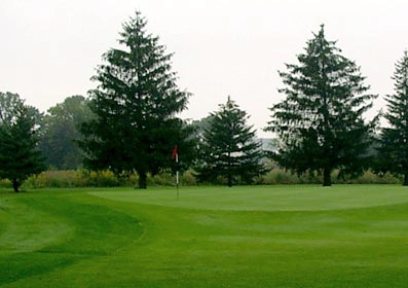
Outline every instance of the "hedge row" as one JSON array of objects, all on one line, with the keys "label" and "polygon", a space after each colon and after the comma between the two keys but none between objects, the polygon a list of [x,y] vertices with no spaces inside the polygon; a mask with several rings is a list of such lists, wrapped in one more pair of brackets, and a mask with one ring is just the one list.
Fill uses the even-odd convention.
[{"label": "hedge row", "polygon": [[[112,172],[107,170],[98,172],[85,170],[67,170],[65,171],[46,171],[36,176],[30,177],[24,184],[23,188],[68,187],[95,187],[136,186],[138,182],[138,178],[137,174],[133,174],[128,177],[117,177]],[[275,168],[266,174],[256,179],[256,184],[319,184],[322,180],[320,175],[307,175],[299,176],[279,168]],[[371,171],[367,171],[361,176],[354,179],[337,179],[334,172],[333,183],[342,184],[394,184],[401,183],[402,180],[390,174],[378,175]],[[175,185],[175,180],[173,175],[167,171],[158,175],[148,177],[148,186],[168,186]],[[186,171],[180,178],[181,185],[189,186],[190,185],[198,185],[192,171]],[[0,181],[0,186],[5,187],[11,187],[10,181],[4,179]],[[219,183],[222,184],[222,178]]]},{"label": "hedge row", "polygon": [[[108,170],[100,171],[78,170],[57,170],[55,171],[45,171],[36,176],[32,176],[25,181],[22,188],[44,188],[48,187],[52,188],[77,187],[105,187],[128,186],[136,186],[138,182],[138,174],[132,174],[127,177],[118,177]],[[148,186],[168,186],[175,185],[175,178],[169,173],[165,172],[155,176],[148,176]],[[180,179],[184,185],[194,185],[196,184],[194,176],[190,172],[186,172]],[[0,181],[0,187],[11,187],[10,181],[4,179]]]},{"label": "hedge row", "polygon": [[[264,184],[322,184],[322,175],[312,174],[314,175],[303,175],[299,176],[282,169],[276,168],[265,174],[261,179],[261,183]],[[374,173],[370,170],[363,173],[360,177],[354,178],[337,178],[337,172],[333,172],[332,179],[333,184],[400,184],[402,180],[388,173],[380,175]]]}]

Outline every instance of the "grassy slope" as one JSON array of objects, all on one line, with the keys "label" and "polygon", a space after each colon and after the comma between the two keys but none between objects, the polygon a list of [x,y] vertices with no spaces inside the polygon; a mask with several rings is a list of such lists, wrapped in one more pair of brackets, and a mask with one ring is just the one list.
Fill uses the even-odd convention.
[{"label": "grassy slope", "polygon": [[408,193],[404,187],[351,185],[328,188],[313,186],[269,186],[239,187],[231,189],[220,187],[182,188],[180,201],[175,200],[175,190],[157,188],[143,192],[127,189],[90,190],[86,193],[72,190],[35,192],[22,195],[0,194],[0,287],[406,287],[408,280]]}]

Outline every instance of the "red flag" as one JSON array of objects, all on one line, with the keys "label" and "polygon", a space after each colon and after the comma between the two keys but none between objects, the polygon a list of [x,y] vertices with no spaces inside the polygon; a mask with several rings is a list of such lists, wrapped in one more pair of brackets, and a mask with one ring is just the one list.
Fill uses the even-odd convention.
[{"label": "red flag", "polygon": [[178,147],[176,144],[172,150],[172,159],[177,161],[175,162],[178,162]]}]

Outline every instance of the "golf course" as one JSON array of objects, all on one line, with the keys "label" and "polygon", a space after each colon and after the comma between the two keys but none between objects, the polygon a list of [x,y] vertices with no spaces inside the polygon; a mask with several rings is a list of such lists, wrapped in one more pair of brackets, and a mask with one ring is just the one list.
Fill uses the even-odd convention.
[{"label": "golf course", "polygon": [[175,187],[150,187],[146,190],[127,188],[39,189],[16,193],[6,190],[0,190],[0,287],[219,287],[408,287],[408,188],[396,185],[337,185],[330,187],[311,185],[272,185],[268,186],[239,186],[230,188],[218,186],[181,187],[178,200]]}]

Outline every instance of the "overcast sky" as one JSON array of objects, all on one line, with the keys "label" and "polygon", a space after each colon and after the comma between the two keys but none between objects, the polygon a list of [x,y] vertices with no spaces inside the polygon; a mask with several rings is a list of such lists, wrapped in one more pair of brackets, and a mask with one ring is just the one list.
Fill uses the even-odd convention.
[{"label": "overcast sky", "polygon": [[268,136],[262,130],[269,118],[268,108],[283,98],[276,90],[283,85],[276,71],[284,69],[284,63],[295,63],[296,55],[302,52],[306,41],[318,30],[321,23],[325,24],[327,37],[331,40],[338,40],[338,45],[346,56],[361,66],[363,74],[367,77],[366,83],[371,85],[371,92],[381,96],[376,102],[375,111],[384,106],[382,96],[392,92],[392,75],[395,63],[408,47],[408,0],[379,1],[371,0],[344,0],[340,1],[320,0],[268,0],[214,1],[180,0],[176,1],[142,0],[0,0],[0,91],[16,92],[30,104],[44,111],[69,96],[77,94],[86,95],[87,91],[96,85],[88,79],[95,73],[95,67],[101,63],[101,55],[112,47],[116,47],[121,24],[138,10],[148,19],[148,31],[159,36],[169,52],[174,52],[173,69],[179,76],[179,86],[193,93],[190,99],[189,110],[183,113],[184,118],[198,119],[217,109],[218,104],[226,101],[228,94],[245,110],[251,115],[250,121],[258,130],[260,136]]}]

